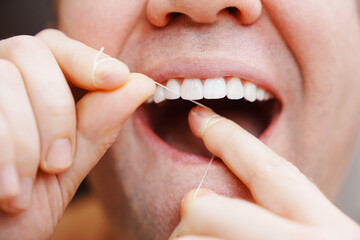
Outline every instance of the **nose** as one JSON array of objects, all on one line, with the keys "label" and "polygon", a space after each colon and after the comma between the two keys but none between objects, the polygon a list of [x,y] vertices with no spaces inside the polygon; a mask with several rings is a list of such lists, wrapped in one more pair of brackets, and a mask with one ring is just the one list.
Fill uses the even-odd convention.
[{"label": "nose", "polygon": [[230,14],[236,15],[241,23],[245,25],[249,25],[255,22],[261,14],[262,8],[261,0],[148,0],[148,2],[146,10],[149,21],[155,26],[162,27],[168,24],[173,16],[178,13],[186,15],[196,22],[201,23],[211,23],[217,21],[218,13],[224,10],[229,10]]}]

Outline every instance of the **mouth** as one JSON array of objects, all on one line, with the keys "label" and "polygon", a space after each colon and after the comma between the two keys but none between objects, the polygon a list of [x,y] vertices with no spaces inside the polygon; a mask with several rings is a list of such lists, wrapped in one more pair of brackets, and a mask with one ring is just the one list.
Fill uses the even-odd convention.
[{"label": "mouth", "polygon": [[195,137],[191,132],[188,123],[188,113],[196,105],[188,100],[194,100],[210,108],[217,113],[232,120],[261,140],[265,142],[281,112],[282,104],[276,93],[262,86],[258,86],[253,82],[237,77],[227,76],[208,79],[194,78],[175,78],[163,81],[162,82],[168,89],[168,90],[158,85],[155,93],[141,109],[150,129],[163,141],[169,146],[183,153],[209,158],[211,155],[205,147],[201,140]]}]

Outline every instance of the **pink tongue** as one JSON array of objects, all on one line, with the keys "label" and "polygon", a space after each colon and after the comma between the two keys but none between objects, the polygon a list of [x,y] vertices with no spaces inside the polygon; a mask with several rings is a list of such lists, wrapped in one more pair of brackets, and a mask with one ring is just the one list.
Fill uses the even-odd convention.
[{"label": "pink tongue", "polygon": [[[162,126],[157,127],[157,134],[165,141],[172,146],[182,151],[199,155],[210,157],[211,155],[204,145],[202,141],[194,136],[191,132],[188,124],[187,115],[183,116],[179,116],[179,114],[175,114],[177,115],[166,116],[166,122],[161,122]],[[234,121],[255,136],[259,136],[264,129],[263,123],[259,117],[255,117],[254,114],[249,114],[244,111],[239,112],[229,111],[226,111],[218,113]]]}]

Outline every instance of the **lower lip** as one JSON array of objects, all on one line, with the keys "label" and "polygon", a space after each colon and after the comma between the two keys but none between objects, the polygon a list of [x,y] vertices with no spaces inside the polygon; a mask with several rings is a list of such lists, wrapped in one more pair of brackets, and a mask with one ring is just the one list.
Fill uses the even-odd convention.
[{"label": "lower lip", "polygon": [[[143,107],[140,107],[133,116],[133,122],[135,126],[144,137],[144,140],[150,143],[149,145],[159,153],[166,157],[167,159],[171,159],[172,161],[188,165],[189,164],[193,165],[200,164],[208,163],[210,159],[205,157],[181,151],[173,147],[164,141],[158,136],[155,133],[150,127],[148,123],[146,114]],[[259,140],[260,140],[265,144],[267,144],[279,120],[280,112],[271,120],[270,124],[263,133],[259,136]],[[217,161],[213,164],[220,164],[222,163]]]}]

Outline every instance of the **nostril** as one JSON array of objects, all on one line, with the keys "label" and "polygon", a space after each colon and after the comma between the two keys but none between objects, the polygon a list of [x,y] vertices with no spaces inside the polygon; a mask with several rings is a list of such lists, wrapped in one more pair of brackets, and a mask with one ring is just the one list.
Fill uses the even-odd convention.
[{"label": "nostril", "polygon": [[163,27],[167,25],[169,23],[175,20],[181,16],[182,15],[183,15],[182,13],[178,12],[170,12],[168,13],[164,16],[165,17],[160,20],[162,21],[155,25],[158,27]]},{"label": "nostril", "polygon": [[218,20],[219,13],[225,13],[238,19],[242,24],[247,25],[254,23],[260,17],[262,10],[261,0],[210,0],[212,1],[204,0],[148,0],[146,11],[147,17],[152,24],[158,27],[164,27],[175,18],[177,19],[181,16],[186,16],[194,22],[201,23],[212,23]]},{"label": "nostril", "polygon": [[183,14],[179,12],[171,12],[167,14],[166,17],[168,20],[169,21],[175,20],[177,18],[181,15]]},{"label": "nostril", "polygon": [[240,11],[239,12],[238,8],[234,7],[227,7],[225,10],[230,14],[236,16],[238,15]]},{"label": "nostril", "polygon": [[179,12],[172,12],[167,15],[171,18],[172,18],[176,17],[182,14]]}]

